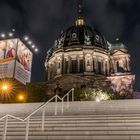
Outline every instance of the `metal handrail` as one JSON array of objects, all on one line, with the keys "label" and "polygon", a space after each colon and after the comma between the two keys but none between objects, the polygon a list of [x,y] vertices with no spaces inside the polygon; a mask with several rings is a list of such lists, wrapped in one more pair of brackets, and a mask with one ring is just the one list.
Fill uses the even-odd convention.
[{"label": "metal handrail", "polygon": [[62,97],[62,106],[61,111],[63,115],[64,109],[64,104],[63,106],[64,98],[67,97],[67,108],[69,108],[69,95],[71,92],[72,96],[72,103],[74,100],[74,88],[71,89],[71,90]]},{"label": "metal handrail", "polygon": [[50,99],[44,104],[42,105],[34,111],[23,120],[26,120],[36,113],[37,112],[43,108],[47,106],[47,104],[53,100],[54,99],[58,97],[58,95],[53,96],[51,99]]},{"label": "metal handrail", "polygon": [[62,106],[61,111],[63,114],[64,110],[64,105],[63,107],[64,98],[67,97],[67,108],[69,107],[69,103],[70,99],[69,98],[69,94],[72,93],[72,101],[74,101],[74,88],[73,88],[61,98],[57,95],[54,96],[49,100],[38,108],[25,118],[23,119],[22,119],[18,117],[16,117],[12,115],[8,114],[0,118],[0,121],[4,119],[4,127],[3,131],[2,140],[6,140],[6,136],[7,130],[8,119],[9,117],[15,119],[19,121],[27,121],[26,123],[26,127],[25,140],[28,140],[29,128],[29,121],[31,117],[32,116],[37,112],[42,109],[43,109],[42,116],[42,121],[41,130],[44,131],[45,119],[45,111],[47,104],[53,100],[54,98],[55,100],[55,111],[54,115],[57,115],[57,105],[58,99],[62,102]]}]

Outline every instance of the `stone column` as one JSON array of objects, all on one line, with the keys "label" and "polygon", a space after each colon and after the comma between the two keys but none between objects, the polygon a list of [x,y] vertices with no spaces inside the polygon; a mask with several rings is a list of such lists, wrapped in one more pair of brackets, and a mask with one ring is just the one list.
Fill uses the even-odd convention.
[{"label": "stone column", "polygon": [[50,80],[50,67],[48,63],[47,70],[48,74],[47,72],[48,78],[46,79]]},{"label": "stone column", "polygon": [[94,71],[93,66],[94,65],[93,62],[93,54],[91,57],[91,72],[93,72]]},{"label": "stone column", "polygon": [[71,68],[72,70],[71,63],[71,57],[69,55],[68,67],[68,73],[71,73]]},{"label": "stone column", "polygon": [[77,66],[78,68],[77,69],[79,74],[80,70],[80,59],[78,55],[77,58]]},{"label": "stone column", "polygon": [[95,61],[95,73],[98,73],[98,58],[96,56]]},{"label": "stone column", "polygon": [[93,60],[93,71],[95,74],[95,58],[94,56],[92,62]]},{"label": "stone column", "polygon": [[83,53],[83,71],[86,72],[86,64],[85,57],[85,53]]},{"label": "stone column", "polygon": [[128,71],[131,71],[130,60],[131,59],[127,58],[127,67]]},{"label": "stone column", "polygon": [[102,60],[102,74],[105,75],[105,62],[106,61]]}]

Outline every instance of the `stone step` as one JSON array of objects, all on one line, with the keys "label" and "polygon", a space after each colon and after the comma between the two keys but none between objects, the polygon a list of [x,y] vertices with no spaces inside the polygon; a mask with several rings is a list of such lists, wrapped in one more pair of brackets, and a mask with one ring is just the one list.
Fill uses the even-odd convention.
[{"label": "stone step", "polygon": [[[75,120],[77,119],[73,120],[68,119],[70,120],[45,120],[45,123],[122,123],[120,122],[125,123],[140,123],[140,119],[136,120],[137,119],[129,119],[131,120],[125,119],[118,119],[120,120],[116,119],[115,120],[109,119],[97,120],[93,119],[95,120],[90,119],[92,120],[88,120],[85,118],[86,119],[77,120],[79,119]],[[26,123],[26,121],[22,122],[24,121],[8,121],[9,124],[16,123]],[[39,123],[42,121],[40,120],[33,120],[35,121],[30,120],[30,123]]]},{"label": "stone step", "polygon": [[[97,126],[99,127],[95,126],[97,127],[89,126],[66,126],[60,127],[62,126],[45,126],[45,129],[43,130],[48,131],[52,131],[54,130],[59,131],[57,130],[66,131],[64,130],[68,131],[77,130],[81,131],[80,130],[82,131],[87,130],[92,131],[90,130],[101,131],[109,131],[113,130],[111,131],[124,130],[128,130],[135,131],[133,130],[140,131],[140,126],[125,126],[121,125],[123,126]],[[15,127],[8,127],[7,131],[9,132],[13,132],[15,131],[19,132],[21,131],[25,131],[25,128],[27,127],[19,127],[13,126]],[[31,126],[29,127],[30,131],[35,131],[33,130],[40,131],[41,129],[41,127],[35,127]],[[3,130],[3,128],[1,128],[0,131],[1,133]]]},{"label": "stone step", "polygon": [[[140,130],[136,130],[138,131],[134,130],[135,131],[130,130],[106,130],[100,131],[96,130],[98,131],[94,130],[75,130],[77,131],[73,130],[69,131],[70,130],[66,131],[66,130],[64,131],[54,130],[52,131],[43,131],[45,132],[39,131],[29,131],[29,135],[48,135],[46,136],[53,135],[58,135],[56,136],[63,135],[61,136],[68,135],[84,135],[82,136],[89,135],[140,135]],[[19,132],[15,131],[8,131],[7,133],[7,137],[8,135],[11,136],[15,136],[19,135],[20,136],[25,135],[25,131],[17,131]]]},{"label": "stone step", "polygon": [[[45,118],[46,122],[48,119],[48,121],[53,120],[58,120],[56,121],[63,120],[86,120],[84,119],[89,120],[140,120],[140,114],[127,114],[123,115],[81,115],[65,116],[47,116],[46,114]],[[32,121],[34,121],[41,120],[42,116],[33,116],[29,119]],[[18,121],[18,120],[10,118],[7,119],[10,121]],[[19,118],[23,119],[26,117],[21,117]],[[4,120],[0,121],[1,122]]]},{"label": "stone step", "polygon": [[[82,127],[88,126],[93,127],[99,127],[103,126],[107,127],[111,126],[109,127],[116,126],[125,126],[130,127],[128,126],[132,127],[135,126],[133,127],[138,126],[136,127],[140,126],[140,123],[134,122],[136,123],[132,122],[133,123],[127,122],[128,123],[124,122],[120,122],[112,123],[114,122],[108,123],[90,123],[92,122],[87,123],[83,122],[84,123],[77,123],[79,122],[75,123],[51,123],[47,122],[49,123],[45,123],[45,127],[50,127],[48,126],[52,127],[50,126],[55,127],[55,126],[58,127],[66,127],[64,126],[69,127],[71,126],[76,127],[76,126],[79,127],[77,126]],[[9,128],[16,127],[25,127],[26,125],[26,123],[17,123],[9,124],[8,122],[8,126]],[[37,123],[33,122],[35,123],[30,123],[30,127],[41,127],[41,122]],[[3,128],[3,123],[1,126],[0,124],[0,128]]]},{"label": "stone step", "polygon": [[[123,136],[125,135],[118,135],[120,136],[116,135],[99,135],[89,136],[91,135],[85,136],[82,135],[78,136],[42,136],[36,135],[38,136],[29,136],[29,140],[140,140],[140,135],[130,135],[132,136],[127,135]],[[7,135],[6,140],[25,140],[25,136],[8,136]],[[0,138],[1,140],[1,136]]]},{"label": "stone step", "polygon": [[[132,101],[134,100],[120,101],[105,101],[97,103],[98,102],[76,102],[70,103],[69,109],[66,108],[66,103],[64,103],[65,108],[64,109],[64,115],[61,114],[61,103],[58,103],[58,115],[54,117],[54,103],[51,103],[47,106],[50,107],[46,109],[45,124],[45,130],[43,133],[41,130],[41,118],[42,110],[32,116],[30,120],[29,133],[29,140],[63,140],[67,139],[72,140],[87,140],[91,139],[98,140],[140,140],[140,103],[138,100]],[[25,140],[25,136],[26,122],[21,122],[14,119],[8,118],[7,136],[6,140],[20,140],[24,139]],[[0,109],[0,115],[3,115],[3,113],[12,112],[15,116],[19,116],[23,118],[27,117],[30,113],[38,107],[37,105],[42,105],[42,103],[38,104],[22,104],[16,107],[16,105],[7,105],[11,109],[6,108],[6,111]],[[3,127],[4,120],[0,122],[0,139],[2,139]],[[27,108],[29,108],[29,113]]]},{"label": "stone step", "polygon": [[[92,114],[125,114],[140,113],[140,104],[139,100],[118,100],[116,101],[102,101],[98,103],[94,101],[70,102],[70,108],[68,109],[67,110],[66,106],[68,104],[64,103],[64,114],[74,115],[75,114]],[[0,117],[7,114],[10,114],[18,116],[24,115],[22,116],[28,115],[40,106],[44,104],[45,103],[33,103],[29,104],[1,104],[0,107]],[[49,114],[54,115],[54,103],[49,103],[47,109],[46,107],[46,112]],[[58,106],[58,114],[61,115],[61,104],[59,101]],[[41,109],[40,111],[36,114],[41,114]],[[4,110],[2,109],[5,108]]]},{"label": "stone step", "polygon": [[[92,123],[88,122],[90,123],[45,123],[45,127],[49,126],[47,127],[52,126],[52,127],[56,126],[59,127],[57,126],[61,127],[68,126],[72,126],[77,127],[75,126],[83,127],[87,126],[94,127],[101,127],[101,126],[105,127],[103,126],[107,127],[116,126],[114,127],[119,126],[124,126],[129,127],[129,126],[133,127],[134,126],[138,126],[136,127],[140,126],[140,123]],[[24,124],[19,124],[21,123],[15,124],[14,123],[10,125],[9,123],[8,126],[9,128],[18,127],[24,127],[26,126],[25,122]],[[41,127],[41,123],[30,123],[30,127]],[[3,123],[0,127],[1,128],[3,128]]]}]

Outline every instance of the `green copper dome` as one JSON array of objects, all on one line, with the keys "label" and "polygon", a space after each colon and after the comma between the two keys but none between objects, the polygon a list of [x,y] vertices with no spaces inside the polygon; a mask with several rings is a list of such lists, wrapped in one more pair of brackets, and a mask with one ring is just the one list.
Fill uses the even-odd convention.
[{"label": "green copper dome", "polygon": [[116,50],[125,49],[126,51],[127,48],[123,43],[119,42],[116,43],[111,45],[110,50]]},{"label": "green copper dome", "polygon": [[67,47],[69,46],[76,45],[93,46],[99,47],[101,48],[108,49],[107,46],[106,40],[102,34],[96,30],[91,28],[91,27],[83,25],[81,26],[75,26],[69,27],[66,31],[61,34],[59,38],[55,41],[55,48]]}]

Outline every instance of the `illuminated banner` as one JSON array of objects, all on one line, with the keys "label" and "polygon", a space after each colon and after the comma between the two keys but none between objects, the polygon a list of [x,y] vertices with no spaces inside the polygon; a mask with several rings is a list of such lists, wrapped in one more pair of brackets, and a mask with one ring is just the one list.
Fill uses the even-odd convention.
[{"label": "illuminated banner", "polygon": [[26,84],[26,82],[30,82],[31,80],[31,75],[32,59],[32,53],[24,44],[24,43],[19,40],[18,41],[17,56],[16,60],[15,73],[14,77],[21,82],[21,83]]},{"label": "illuminated banner", "polygon": [[33,56],[31,51],[25,46],[23,42],[22,42],[18,39],[9,39],[7,40],[1,40],[0,43],[0,78],[11,78],[13,77],[22,83],[25,84],[31,80],[31,76],[32,58]]},{"label": "illuminated banner", "polygon": [[15,58],[16,54],[17,43],[17,39],[12,39],[10,40],[4,40],[0,41],[0,78],[4,78],[6,77],[10,78],[13,77],[14,71]]}]

